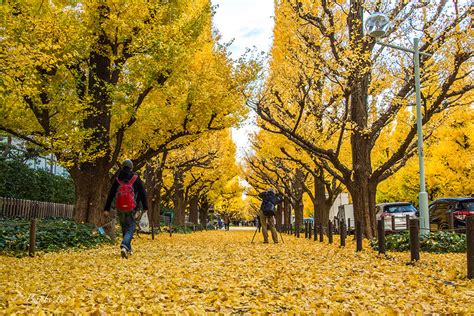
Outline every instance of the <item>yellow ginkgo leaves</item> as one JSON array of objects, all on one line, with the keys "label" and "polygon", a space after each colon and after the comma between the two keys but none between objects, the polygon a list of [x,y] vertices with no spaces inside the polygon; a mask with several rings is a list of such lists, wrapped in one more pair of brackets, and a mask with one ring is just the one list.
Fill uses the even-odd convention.
[{"label": "yellow ginkgo leaves", "polygon": [[474,281],[466,280],[466,261],[464,254],[439,255],[422,253],[422,260],[413,265],[407,265],[409,253],[391,253],[387,258],[379,256],[370,249],[356,254],[351,240],[345,250],[329,244],[283,236],[285,243],[263,245],[261,235],[257,236],[255,244],[250,243],[254,231],[213,231],[174,236],[160,235],[155,241],[144,235],[134,241],[134,254],[128,259],[121,259],[117,246],[108,246],[86,251],[51,253],[32,258],[0,257],[0,314],[25,313],[75,312],[79,314],[90,313],[101,315],[118,313],[137,314],[177,313],[200,314],[207,312],[240,313],[333,312],[363,312],[388,314],[419,311],[426,313],[474,313]]}]

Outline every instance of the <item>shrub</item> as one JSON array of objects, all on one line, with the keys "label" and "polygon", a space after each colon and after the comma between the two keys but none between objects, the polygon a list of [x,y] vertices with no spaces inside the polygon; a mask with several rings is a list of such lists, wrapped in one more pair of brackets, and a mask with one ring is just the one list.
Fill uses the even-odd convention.
[{"label": "shrub", "polygon": [[0,196],[41,201],[71,204],[75,201],[74,185],[71,178],[54,175],[44,170],[33,170],[26,165],[19,161],[0,159]]},{"label": "shrub", "polygon": [[[176,225],[172,225],[172,233],[190,233],[194,230],[192,230],[192,226]],[[169,226],[161,226],[161,230],[164,232],[169,232]]]},{"label": "shrub", "polygon": [[[78,224],[71,220],[67,219],[50,218],[39,220],[37,225],[36,244],[36,249],[47,252],[71,248],[90,248],[111,240],[107,237],[96,233],[92,224]],[[29,221],[21,219],[0,219],[0,252],[6,253],[21,254],[28,249],[29,241]]]},{"label": "shrub", "polygon": [[[432,232],[427,236],[420,239],[420,247],[421,251],[436,253],[466,252],[466,234],[459,234],[451,232]],[[410,250],[410,240],[408,232],[401,232],[403,233],[389,235],[385,237],[386,245],[386,250],[401,251],[406,251]],[[378,241],[374,239],[369,243],[373,249],[378,250]]]}]

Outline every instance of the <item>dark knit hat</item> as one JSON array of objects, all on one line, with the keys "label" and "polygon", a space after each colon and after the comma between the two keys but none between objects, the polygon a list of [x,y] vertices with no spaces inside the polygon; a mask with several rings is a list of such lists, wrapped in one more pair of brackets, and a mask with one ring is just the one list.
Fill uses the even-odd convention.
[{"label": "dark knit hat", "polygon": [[126,161],[125,159],[122,163],[122,167],[127,167],[131,169],[133,168],[133,162],[131,160],[127,159]]}]

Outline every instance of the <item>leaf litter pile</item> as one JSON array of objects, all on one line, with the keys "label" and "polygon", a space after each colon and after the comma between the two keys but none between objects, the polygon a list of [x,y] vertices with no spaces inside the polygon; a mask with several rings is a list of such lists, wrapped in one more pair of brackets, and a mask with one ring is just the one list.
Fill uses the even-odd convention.
[{"label": "leaf litter pile", "polygon": [[21,313],[65,312],[105,314],[125,313],[129,314],[150,313],[176,313],[199,314],[206,312],[239,313],[269,312],[274,313],[297,312],[376,312],[380,313],[407,312],[474,313],[474,280],[466,280],[466,254],[434,254],[422,253],[420,262],[409,264],[409,253],[390,253],[388,257],[380,256],[365,245],[364,252],[356,253],[351,236],[345,249],[338,248],[337,240],[332,245],[284,235],[285,243],[276,244],[263,244],[261,234],[257,235],[256,244],[249,244],[254,231],[211,231],[182,235],[160,235],[152,241],[149,235],[134,239],[134,254],[128,259],[121,259],[117,246],[106,245],[95,249],[42,254],[34,258],[0,257],[0,314]]}]

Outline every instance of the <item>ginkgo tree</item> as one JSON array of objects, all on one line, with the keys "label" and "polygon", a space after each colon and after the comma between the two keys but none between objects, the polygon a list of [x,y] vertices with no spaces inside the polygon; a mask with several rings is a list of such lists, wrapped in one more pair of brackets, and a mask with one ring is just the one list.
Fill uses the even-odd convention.
[{"label": "ginkgo tree", "polygon": [[[421,36],[421,50],[431,53],[433,57],[421,60],[423,70],[422,89],[423,124],[428,137],[438,124],[433,122],[435,116],[451,107],[464,105],[472,92],[472,47],[469,42],[472,31],[469,5],[446,1],[390,3],[386,2],[352,0],[346,3],[323,1],[297,1],[287,0],[276,3],[276,24],[284,27],[275,27],[285,40],[274,42],[275,58],[280,58],[284,62],[271,64],[268,78],[261,92],[252,103],[264,123],[262,127],[274,133],[280,133],[318,158],[328,172],[346,186],[352,196],[356,221],[362,222],[366,236],[370,238],[376,234],[375,203],[378,184],[398,171],[416,152],[416,124],[410,103],[414,103],[414,80],[412,59],[401,52],[386,51],[383,47],[377,46],[374,39],[364,34],[364,15],[374,12],[386,12],[393,22],[384,41],[389,42],[396,41],[408,47],[412,44],[407,40],[415,34]],[[386,155],[377,155],[377,148],[386,136],[392,134],[394,126],[403,120],[403,125],[398,125],[397,141],[389,148]]]},{"label": "ginkgo tree", "polygon": [[2,57],[0,61],[0,95],[2,106],[0,110],[0,129],[34,144],[55,155],[69,171],[75,183],[77,198],[74,217],[77,221],[100,222],[100,213],[110,179],[109,173],[121,157],[132,158],[138,168],[166,148],[186,145],[205,131],[222,129],[238,122],[245,113],[242,93],[252,76],[254,66],[232,65],[225,47],[217,45],[212,33],[211,22],[212,10],[209,0],[185,1],[109,0],[57,1],[26,0],[4,2],[0,7],[2,28],[0,42]]},{"label": "ginkgo tree", "polygon": [[[444,197],[469,196],[474,193],[474,184],[472,180],[474,175],[474,111],[470,106],[451,108],[447,114],[447,118],[442,118],[440,125],[425,144],[425,157],[427,192],[430,200]],[[418,189],[418,160],[411,158],[405,166],[388,180],[383,182],[379,186],[377,197],[378,201],[417,201]]]},{"label": "ginkgo tree", "polygon": [[242,198],[243,191],[243,187],[240,185],[238,176],[236,176],[231,179],[229,179],[225,185],[221,189],[216,196],[214,203],[214,208],[216,212],[225,218],[229,220],[238,220],[244,217],[245,206],[244,202]]},{"label": "ginkgo tree", "polygon": [[[159,208],[162,204],[173,209],[175,214],[175,223],[182,226],[185,222],[185,213],[189,214],[188,221],[197,224],[206,225],[208,208],[219,202],[226,203],[231,199],[236,199],[232,202],[233,206],[241,196],[242,189],[238,182],[239,169],[236,164],[235,147],[230,134],[230,129],[204,133],[195,141],[181,148],[168,151],[159,157],[155,158],[157,164],[149,164],[145,172],[148,186],[158,184],[156,192],[151,187],[149,191],[154,199],[159,198],[158,202],[153,202],[154,207],[154,213],[159,213]],[[165,191],[161,191],[160,186]]]},{"label": "ginkgo tree", "polygon": [[279,206],[276,213],[277,226],[291,223],[290,216],[290,205],[294,210],[295,220],[295,224],[300,227],[303,223],[303,213],[304,207],[303,200],[303,196],[305,192],[305,183],[308,177],[308,172],[302,167],[292,161],[287,160],[281,151],[282,148],[286,152],[292,151],[291,145],[284,137],[270,134],[262,130],[252,138],[253,155],[248,155],[245,160],[244,170],[247,182],[252,186],[252,190],[247,193],[255,196],[269,188],[273,188],[280,195],[285,199],[283,206]]}]

